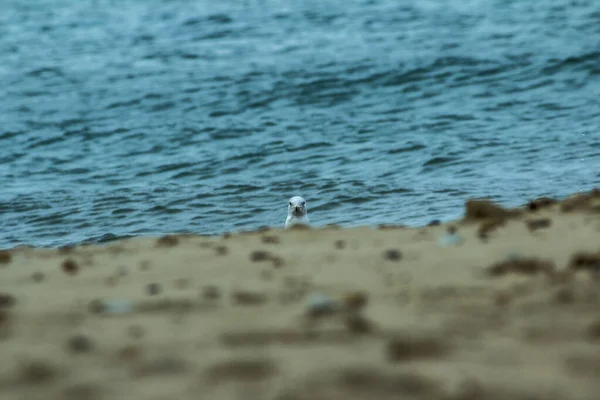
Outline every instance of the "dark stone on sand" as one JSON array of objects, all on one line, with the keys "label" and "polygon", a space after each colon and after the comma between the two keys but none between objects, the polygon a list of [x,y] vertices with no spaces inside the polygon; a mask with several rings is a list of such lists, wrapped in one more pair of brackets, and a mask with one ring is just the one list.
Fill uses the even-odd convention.
[{"label": "dark stone on sand", "polygon": [[600,252],[590,252],[580,251],[575,253],[571,256],[568,268],[575,271],[587,270],[594,273],[600,273]]},{"label": "dark stone on sand", "polygon": [[530,231],[535,231],[535,230],[547,228],[551,226],[552,220],[548,218],[543,218],[539,219],[532,219],[528,220],[525,222],[527,226]]},{"label": "dark stone on sand", "polygon": [[223,256],[228,254],[229,250],[228,247],[224,246],[220,245],[222,246],[219,246],[215,247],[215,251],[217,255]]},{"label": "dark stone on sand", "polygon": [[82,335],[75,335],[70,338],[67,342],[67,346],[70,351],[75,354],[88,353],[92,351],[95,347],[93,341],[89,337]]},{"label": "dark stone on sand", "polygon": [[74,260],[69,258],[70,259],[67,259],[61,264],[62,270],[66,273],[70,275],[76,275],[79,271],[79,266]]},{"label": "dark stone on sand", "polygon": [[16,299],[13,295],[6,293],[0,293],[0,309],[7,309],[13,307],[16,303]]},{"label": "dark stone on sand", "polygon": [[347,244],[348,243],[344,240],[336,240],[334,243],[334,247],[337,249],[342,249],[346,248]]},{"label": "dark stone on sand", "polygon": [[384,250],[383,258],[390,261],[400,261],[402,257],[402,253],[400,250],[396,249],[389,249],[385,251]]},{"label": "dark stone on sand", "polygon": [[355,334],[365,334],[369,333],[373,331],[373,326],[371,322],[367,318],[360,314],[356,313],[351,313],[345,316],[344,321],[345,325],[349,331]]},{"label": "dark stone on sand", "polygon": [[536,199],[529,202],[526,207],[530,211],[537,211],[541,209],[547,208],[557,203],[557,200],[551,198],[545,197],[541,197]]},{"label": "dark stone on sand", "polygon": [[241,305],[250,305],[254,306],[259,305],[266,303],[267,299],[266,295],[263,293],[254,292],[243,290],[237,290],[232,293],[232,299],[234,304]]},{"label": "dark stone on sand", "polygon": [[343,301],[344,307],[348,310],[358,311],[363,309],[368,303],[368,293],[361,291],[353,291],[351,292],[346,292],[343,297]]},{"label": "dark stone on sand", "polygon": [[498,219],[496,218],[482,222],[478,229],[477,234],[481,240],[485,240],[489,238],[489,234],[495,230],[505,225],[506,223],[506,219]]},{"label": "dark stone on sand", "polygon": [[237,382],[244,381],[261,381],[271,377],[277,373],[278,369],[276,365],[272,360],[266,359],[233,359],[235,360],[222,361],[212,365],[206,369],[205,374],[206,379],[213,384],[225,381]]},{"label": "dark stone on sand", "polygon": [[395,224],[381,224],[377,226],[377,229],[382,230],[392,230],[405,229],[406,227],[405,225]]},{"label": "dark stone on sand", "polygon": [[431,221],[426,225],[429,226],[437,226],[441,225],[441,221],[437,219]]},{"label": "dark stone on sand", "polygon": [[587,329],[587,337],[591,340],[596,341],[600,341],[600,320],[596,320],[589,325]]},{"label": "dark stone on sand", "polygon": [[441,336],[430,335],[414,332],[405,332],[397,335],[389,341],[385,349],[388,361],[395,362],[406,361],[425,358],[436,358],[442,356],[449,351],[449,345],[445,342]]},{"label": "dark stone on sand", "polygon": [[280,243],[280,239],[278,236],[270,235],[264,235],[266,236],[262,236],[262,242],[266,244],[278,244]]},{"label": "dark stone on sand", "polygon": [[221,293],[218,287],[214,285],[208,285],[203,287],[202,292],[202,296],[204,300],[212,301],[215,300],[219,299],[221,295]]},{"label": "dark stone on sand", "polygon": [[488,275],[492,277],[498,277],[509,274],[536,275],[541,273],[551,275],[555,270],[555,265],[553,261],[534,258],[520,258],[518,259],[514,259],[498,262],[488,267],[487,270]]},{"label": "dark stone on sand", "polygon": [[146,290],[147,294],[151,296],[159,294],[161,291],[161,285],[158,283],[150,283],[146,285]]},{"label": "dark stone on sand", "polygon": [[10,251],[2,250],[0,250],[0,264],[6,264],[10,263],[12,259],[12,255]]},{"label": "dark stone on sand", "polygon": [[253,251],[250,255],[250,260],[253,262],[260,262],[269,260],[273,257],[272,256],[269,252],[262,250],[256,250],[258,251]]},{"label": "dark stone on sand", "polygon": [[179,239],[175,236],[171,235],[167,235],[157,239],[156,244],[157,247],[173,247],[179,244]]},{"label": "dark stone on sand", "polygon": [[504,219],[517,216],[522,213],[518,210],[508,210],[488,200],[482,199],[469,199],[465,205],[465,219],[470,220],[493,219]]},{"label": "dark stone on sand", "polygon": [[48,383],[55,380],[59,374],[57,367],[48,362],[38,360],[34,360],[26,363],[19,368],[19,380],[26,384],[31,384],[35,385]]},{"label": "dark stone on sand", "polygon": [[58,248],[58,253],[64,255],[64,254],[68,254],[72,252],[74,248],[74,246],[70,245],[66,245]]}]

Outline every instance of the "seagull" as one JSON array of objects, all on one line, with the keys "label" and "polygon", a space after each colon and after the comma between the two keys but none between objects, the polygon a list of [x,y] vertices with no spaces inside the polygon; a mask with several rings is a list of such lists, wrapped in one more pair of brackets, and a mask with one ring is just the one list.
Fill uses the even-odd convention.
[{"label": "seagull", "polygon": [[307,214],[306,201],[302,197],[298,196],[294,196],[289,200],[288,207],[288,215],[284,225],[286,229],[292,226],[297,225],[304,225],[311,226]]}]

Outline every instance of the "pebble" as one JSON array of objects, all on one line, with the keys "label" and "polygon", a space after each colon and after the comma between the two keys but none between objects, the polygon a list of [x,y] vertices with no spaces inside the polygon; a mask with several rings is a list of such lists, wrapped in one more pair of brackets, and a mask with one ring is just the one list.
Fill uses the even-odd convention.
[{"label": "pebble", "polygon": [[357,311],[364,308],[368,302],[368,294],[364,292],[358,291],[348,292],[344,294],[343,300],[345,307],[349,310],[353,310]]},{"label": "pebble", "polygon": [[72,259],[66,259],[61,265],[64,272],[70,275],[75,275],[78,273],[79,269],[79,265]]},{"label": "pebble", "polygon": [[449,247],[458,246],[464,243],[464,239],[460,234],[456,233],[446,233],[439,239],[438,243],[440,247]]},{"label": "pebble", "polygon": [[336,311],[337,305],[333,299],[326,295],[321,293],[313,293],[307,297],[307,311],[310,316],[316,317],[324,315],[333,313]]},{"label": "pebble", "polygon": [[1,250],[0,253],[0,264],[6,264],[10,263],[12,259],[12,255],[9,251],[3,250]]},{"label": "pebble", "polygon": [[220,299],[218,298],[222,295],[218,287],[214,285],[208,285],[202,288],[202,296],[205,300],[209,300],[210,301]]},{"label": "pebble", "polygon": [[94,344],[92,340],[86,336],[82,335],[75,335],[70,338],[67,343],[67,346],[71,352],[76,353],[86,353],[91,352],[94,348]]},{"label": "pebble", "polygon": [[8,308],[12,307],[16,304],[16,300],[14,296],[10,294],[6,293],[0,293],[0,309],[4,308]]},{"label": "pebble", "polygon": [[389,249],[385,251],[383,255],[384,259],[392,261],[400,261],[402,258],[402,253],[400,250],[396,249]]},{"label": "pebble", "polygon": [[156,283],[150,283],[146,285],[146,290],[147,294],[151,296],[159,294],[161,292],[161,288],[160,284]]}]

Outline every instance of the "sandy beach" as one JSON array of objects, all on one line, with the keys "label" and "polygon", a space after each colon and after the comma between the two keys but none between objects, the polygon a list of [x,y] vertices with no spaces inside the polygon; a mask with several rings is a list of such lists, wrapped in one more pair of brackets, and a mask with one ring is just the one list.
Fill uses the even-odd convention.
[{"label": "sandy beach", "polygon": [[212,237],[187,235],[129,239],[108,244],[56,249],[17,248],[0,252],[0,399],[270,399],[293,400],[358,399],[442,399],[446,400],[505,399],[600,399],[600,190],[561,200],[539,199],[508,211],[482,199],[466,202],[463,220],[417,228],[394,226],[367,228],[273,229]]}]

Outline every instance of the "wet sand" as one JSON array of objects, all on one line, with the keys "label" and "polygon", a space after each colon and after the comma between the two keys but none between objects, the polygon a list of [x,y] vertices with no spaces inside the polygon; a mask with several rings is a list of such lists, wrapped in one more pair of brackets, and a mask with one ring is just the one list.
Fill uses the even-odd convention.
[{"label": "wet sand", "polygon": [[390,226],[376,228],[267,230],[208,237],[187,235],[130,239],[108,244],[58,249],[17,248],[0,253],[0,399],[261,399],[301,400],[340,399],[599,399],[600,388],[600,191],[593,191],[563,200],[539,199],[515,210],[505,210],[485,201],[468,201],[463,220],[417,228]]}]

